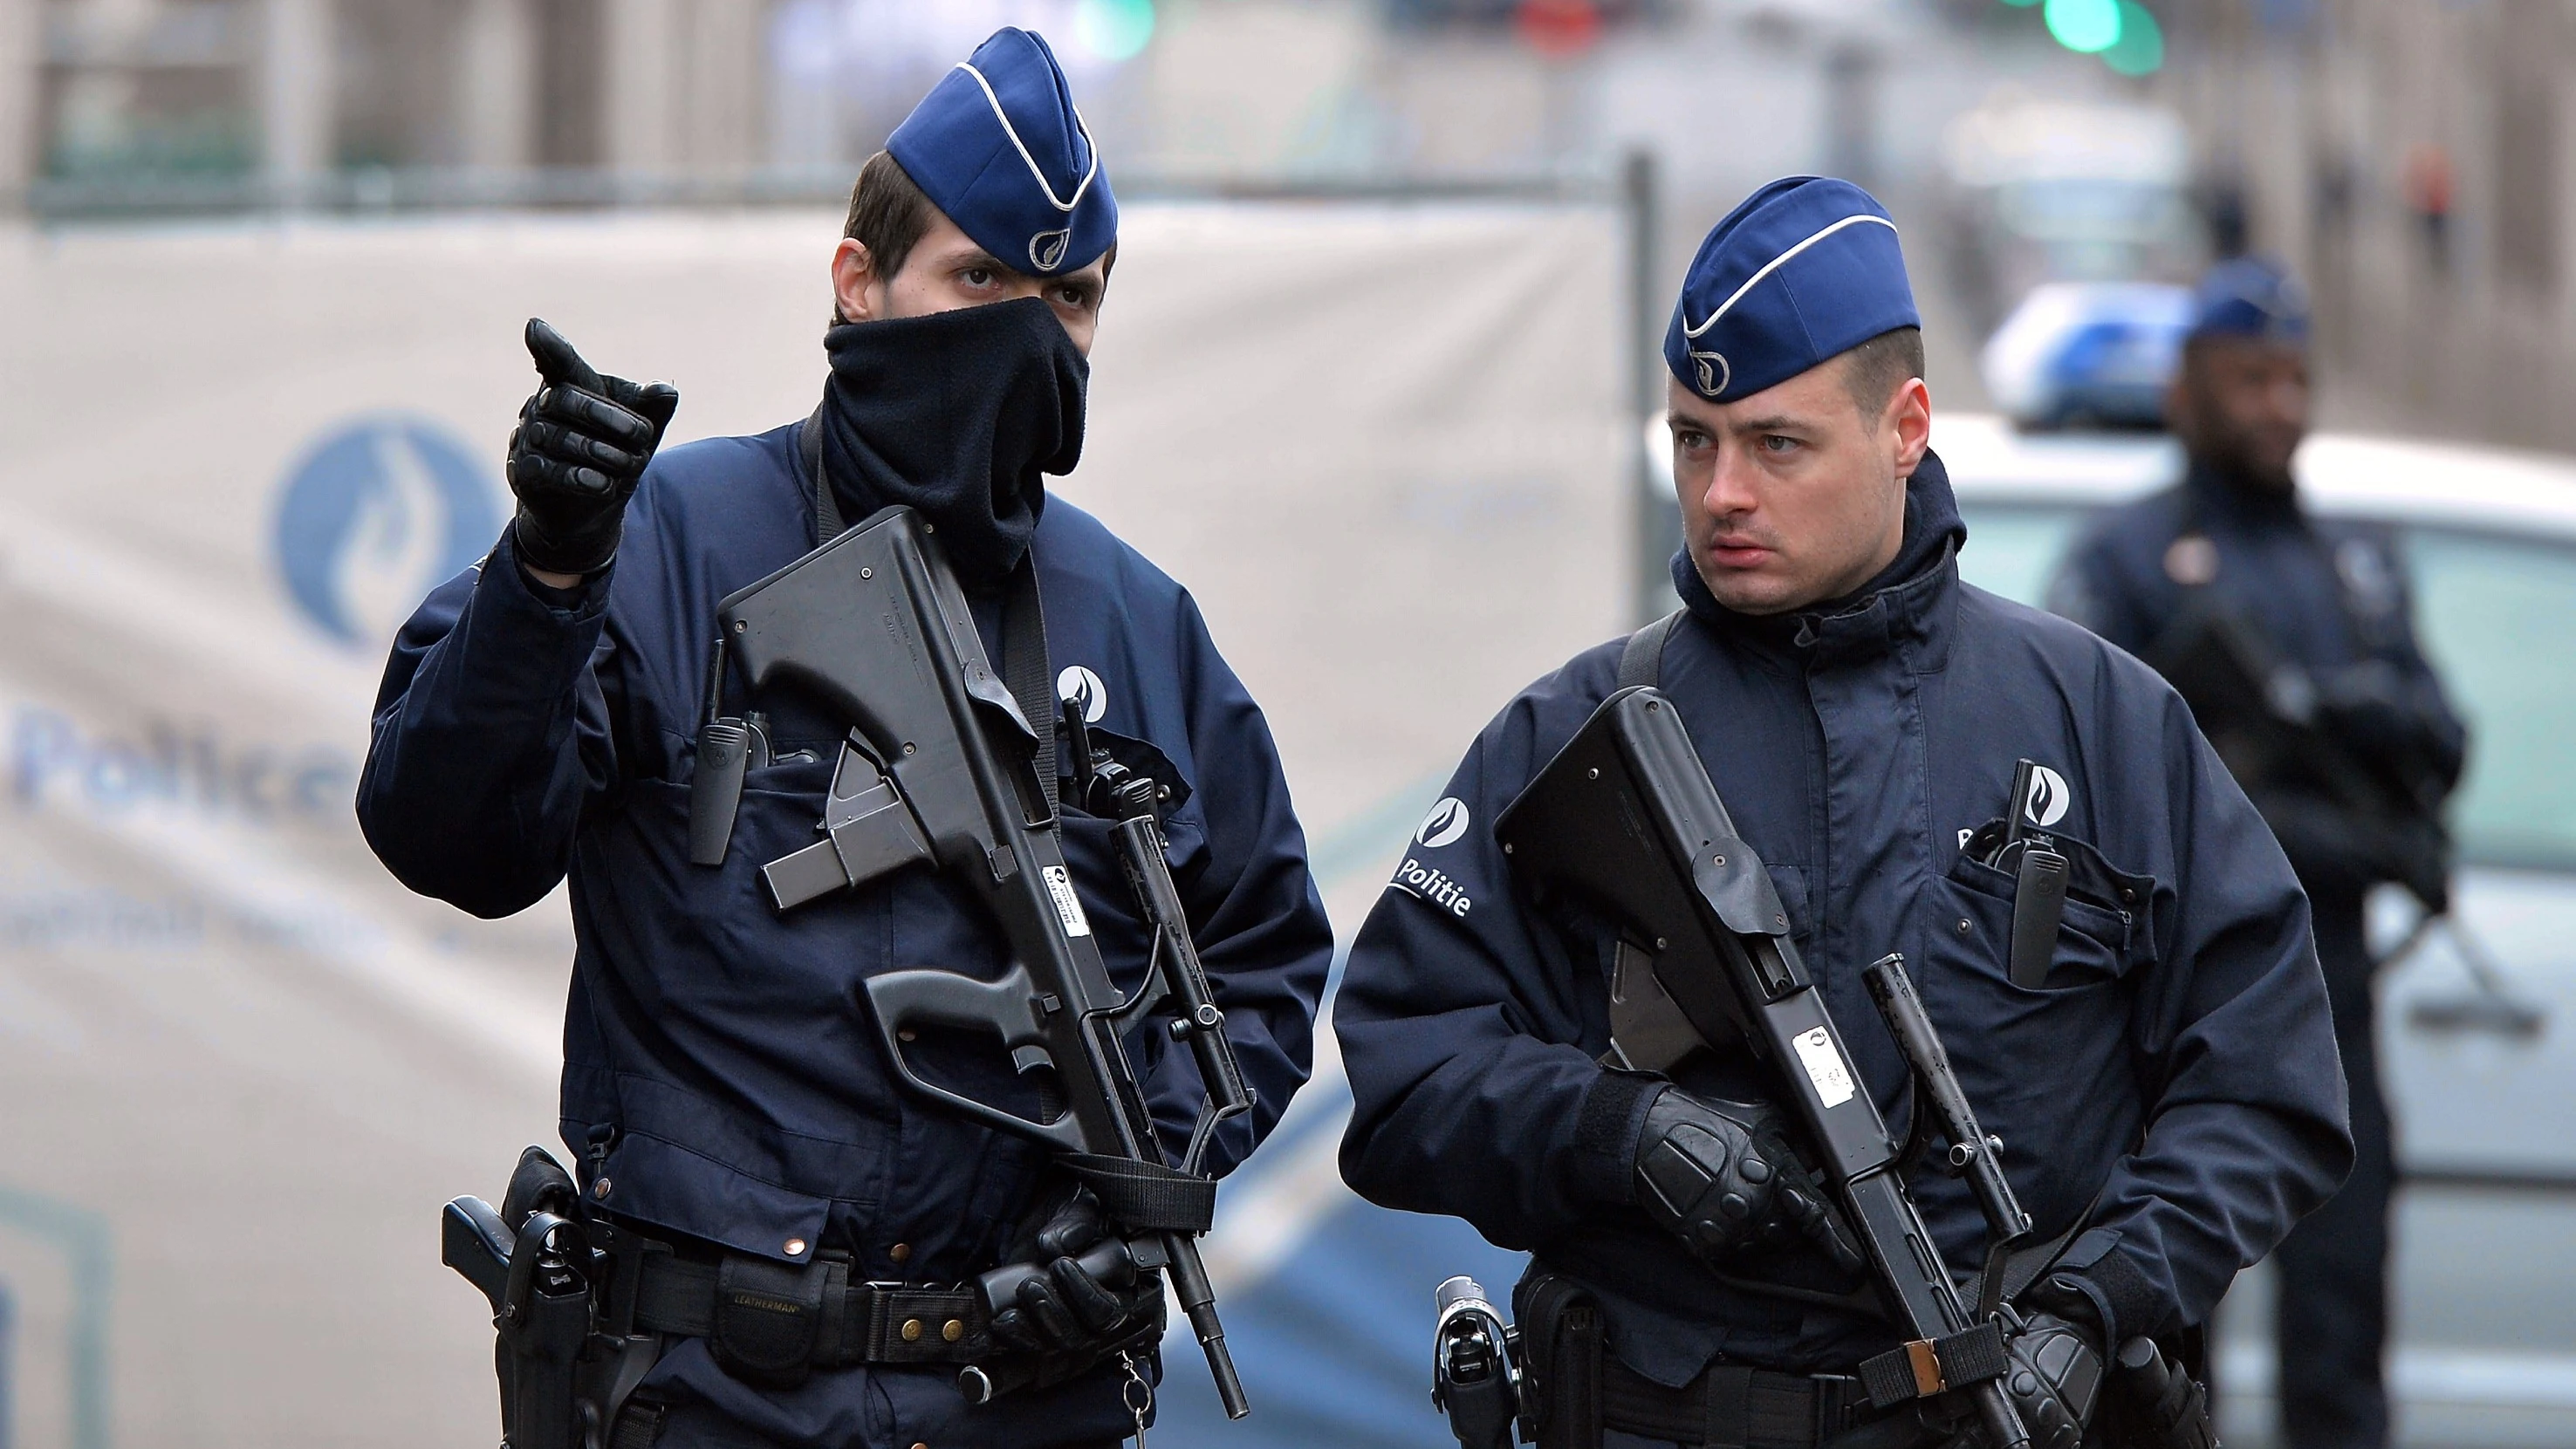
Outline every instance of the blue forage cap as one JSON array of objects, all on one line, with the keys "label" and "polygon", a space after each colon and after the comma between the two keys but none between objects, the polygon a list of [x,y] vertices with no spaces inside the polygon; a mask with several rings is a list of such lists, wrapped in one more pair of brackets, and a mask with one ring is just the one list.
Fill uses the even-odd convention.
[{"label": "blue forage cap", "polygon": [[1716,225],[1691,262],[1665,341],[1665,358],[1674,378],[1707,399],[1733,401],[1771,387],[1888,330],[1920,325],[1895,227],[1886,210],[1864,190],[1838,178],[1790,177],[1763,186]]},{"label": "blue forage cap", "polygon": [[2308,337],[2309,315],[2305,292],[2282,266],[2265,259],[2238,256],[2213,266],[2197,287],[2188,338],[2223,336],[2246,337],[2304,347]]},{"label": "blue forage cap", "polygon": [[1116,238],[1117,207],[1107,178],[1071,95],[1068,80],[1042,36],[1005,26],[940,81],[889,138],[886,149],[939,209],[1004,265],[1041,276],[1079,269],[1102,255]]}]

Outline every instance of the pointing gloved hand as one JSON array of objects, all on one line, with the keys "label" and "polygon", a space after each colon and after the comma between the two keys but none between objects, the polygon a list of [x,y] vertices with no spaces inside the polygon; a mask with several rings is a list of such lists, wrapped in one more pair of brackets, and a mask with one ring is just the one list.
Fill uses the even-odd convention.
[{"label": "pointing gloved hand", "polygon": [[2031,1449],[2077,1449],[2096,1413],[2106,1369],[2105,1333],[2091,1299],[2062,1276],[2035,1286],[2022,1297],[2028,1311],[2019,1315],[2021,1325],[2007,1335],[2006,1352],[2009,1364],[2002,1383],[2031,1436]]},{"label": "pointing gloved hand", "polygon": [[528,568],[559,574],[586,574],[604,567],[614,555],[621,534],[623,511],[675,412],[680,396],[668,383],[640,384],[598,373],[547,323],[531,318],[524,339],[543,381],[524,406],[510,443],[505,475],[520,504],[514,527],[520,561]]},{"label": "pointing gloved hand", "polygon": [[1159,1338],[1164,1321],[1164,1294],[1161,1276],[1138,1268],[1125,1242],[1115,1234],[1095,1196],[1079,1187],[1034,1233],[1007,1254],[1010,1265],[986,1276],[987,1292],[998,1304],[990,1326],[994,1338],[1015,1347],[1043,1353],[1094,1356],[1141,1337]]},{"label": "pointing gloved hand", "polygon": [[1635,1197],[1651,1217],[1681,1238],[1702,1262],[1720,1268],[1750,1250],[1783,1248],[1802,1239],[1822,1249],[1846,1273],[1864,1266],[1857,1247],[1835,1218],[1820,1184],[1787,1143],[1777,1111],[1768,1105],[1704,1099],[1675,1086],[1666,1086],[1650,1101],[1634,1167]]}]

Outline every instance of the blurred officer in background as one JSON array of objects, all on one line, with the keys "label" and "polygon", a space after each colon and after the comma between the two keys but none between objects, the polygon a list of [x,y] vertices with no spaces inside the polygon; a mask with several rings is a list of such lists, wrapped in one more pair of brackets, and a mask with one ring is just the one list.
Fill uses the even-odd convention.
[{"label": "blurred officer in background", "polygon": [[[2342,1085],[2301,892],[2277,845],[2162,680],[2083,630],[1961,583],[1955,557],[1967,536],[1932,438],[1917,316],[1893,223],[1850,183],[1801,177],[1766,186],[1716,226],[1695,257],[1666,338],[1674,474],[1687,540],[1671,571],[1686,608],[1666,628],[1658,672],[1741,835],[1763,858],[1864,1085],[1892,1123],[1908,1120],[1905,1065],[1864,994],[1862,967],[1900,950],[2023,1205],[2060,1252],[2025,1293],[2007,1384],[2044,1449],[2074,1449],[2112,1345],[2154,1335],[2182,1358],[2227,1284],[2335,1186],[2350,1163]],[[1543,1444],[1905,1445],[1938,1439],[1907,1405],[1877,1411],[1852,1376],[1903,1337],[1856,1288],[1748,1061],[1703,1052],[1673,1080],[1606,1067],[1609,940],[1598,925],[1516,900],[1492,823],[1615,688],[1625,646],[1615,641],[1582,654],[1514,699],[1477,739],[1353,948],[1335,1020],[1357,1106],[1341,1154],[1347,1181],[1376,1203],[1464,1217],[1495,1243],[1535,1254],[1517,1297],[1524,1342],[1551,1342],[1559,1324],[1534,1304],[1594,1299],[1607,1339],[1595,1422],[1554,1422]],[[2053,958],[2036,990],[2006,975],[2013,876],[1992,861],[2008,809],[2060,844],[2073,880]],[[1911,1184],[1954,1273],[1979,1263],[1985,1224],[1960,1180],[1925,1170]],[[2011,799],[2017,757],[2046,766],[2028,797]]]},{"label": "blurred officer in background", "polygon": [[[935,526],[995,660],[1003,633],[1042,621],[1048,680],[1082,699],[1096,742],[1157,752],[1176,779],[1164,824],[1173,872],[1258,1110],[1222,1127],[1208,1159],[1222,1172],[1247,1155],[1304,1081],[1331,943],[1268,728],[1180,586],[1042,483],[1079,459],[1090,346],[1115,252],[1116,202],[1053,56],[1039,36],[1005,28],[945,77],[862,171],[832,267],[831,381],[809,423],[654,452],[677,394],[596,374],[541,323],[529,335],[543,379],[511,444],[518,517],[482,566],[435,591],[399,636],[382,689],[358,809],[370,843],[405,884],[487,918],[526,909],[570,876],[577,949],[566,1025],[561,1132],[577,1155],[581,1208],[663,1244],[691,1271],[642,1284],[647,1326],[669,1333],[659,1360],[615,1420],[615,1445],[1102,1445],[1129,1433],[1164,1317],[1160,1275],[1102,1282],[1075,1258],[1117,1225],[1045,1168],[1038,1151],[903,1092],[859,998],[862,979],[904,965],[1000,975],[1005,945],[970,892],[927,871],[906,871],[782,917],[757,883],[758,867],[812,841],[844,724],[791,692],[745,699],[739,673],[722,681],[723,710],[766,726],[723,866],[693,865],[686,839],[693,747],[718,600],[804,555],[837,526],[901,502]],[[1132,982],[1147,944],[1103,822],[1067,804],[1063,846],[1109,966]],[[1185,1135],[1201,1091],[1188,1051],[1141,1039],[1129,1046],[1159,1122]],[[976,1042],[923,1036],[924,1064],[961,1089],[1007,1104],[1028,1092]],[[1039,1385],[971,1408],[954,1385],[959,1363],[1035,1360]],[[972,1277],[1009,1261],[1042,1266],[1017,1306],[986,1320]],[[735,1277],[794,1290],[720,1293]]]},{"label": "blurred officer in background", "polygon": [[2394,1176],[2389,1124],[2376,1065],[2371,956],[2364,939],[2364,893],[2381,881],[2405,884],[2434,915],[2446,909],[2449,852],[2439,813],[2463,766],[2465,737],[2414,637],[2402,565],[2392,539],[2376,527],[2312,517],[2301,506],[2290,463],[2309,423],[2308,317],[2295,283],[2270,263],[2241,257],[2215,267],[2203,282],[2168,408],[2189,463],[2181,486],[2112,513],[2078,546],[2050,591],[2051,607],[2165,672],[2276,834],[2307,891],[2349,1090],[2357,1160],[2347,1185],[2279,1248],[2278,1340],[2283,1421],[2290,1449],[2377,1449],[2388,1441],[2383,1373],[2389,1202]]}]

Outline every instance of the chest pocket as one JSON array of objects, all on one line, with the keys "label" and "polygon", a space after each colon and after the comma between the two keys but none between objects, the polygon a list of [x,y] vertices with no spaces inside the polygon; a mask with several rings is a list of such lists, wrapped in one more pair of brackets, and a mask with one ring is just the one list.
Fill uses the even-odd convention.
[{"label": "chest pocket", "polygon": [[2051,840],[2069,862],[2069,889],[2048,973],[2035,989],[2015,985],[2008,974],[2015,879],[1982,859],[2002,830],[2000,820],[1981,830],[1930,892],[1931,910],[1916,976],[1927,1010],[1945,1040],[1954,1066],[1983,1123],[2006,1141],[2006,1164],[2029,1207],[2045,1224],[2078,1210],[2091,1185],[2058,1194],[2037,1153],[2062,1149],[2079,1161],[2117,1148],[2137,1119],[2140,1097],[2127,1041],[2134,973],[2156,957],[2150,913],[2154,880],[2114,869],[2086,842],[2058,835]]},{"label": "chest pocket", "polygon": [[[2067,888],[2055,954],[2040,991],[2075,988],[2121,977],[2156,958],[2150,907],[2157,884],[2152,877],[2114,868],[2090,843],[2063,834],[2035,838],[2064,856],[2068,865]],[[2000,908],[2000,935],[1991,937],[1990,963],[1998,974],[2006,973],[2017,880],[2009,857],[2004,868],[1985,863],[2001,841],[2006,822],[1996,818],[1970,834],[1945,879],[1952,892],[1948,903],[1961,906],[1973,929],[1962,933],[1956,916],[1947,922],[1950,934],[1986,941],[1995,922],[1985,918]]]}]

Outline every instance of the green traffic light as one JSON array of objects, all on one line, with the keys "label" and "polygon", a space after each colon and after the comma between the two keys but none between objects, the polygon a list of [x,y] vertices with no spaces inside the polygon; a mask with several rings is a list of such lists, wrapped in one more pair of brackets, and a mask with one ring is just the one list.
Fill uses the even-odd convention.
[{"label": "green traffic light", "polygon": [[2100,53],[2105,65],[2119,74],[2131,76],[2149,75],[2160,69],[2164,59],[2164,41],[2159,24],[2152,13],[2135,0],[2120,0],[2120,33],[2118,39]]},{"label": "green traffic light", "polygon": [[1144,50],[1154,31],[1156,18],[1153,0],[1082,0],[1075,13],[1075,32],[1081,45],[1102,60],[1118,62],[1133,58]]},{"label": "green traffic light", "polygon": [[2121,38],[2124,6],[2117,0],[2045,0],[2043,19],[2053,39],[2069,50],[2089,54],[2100,53],[2114,46]]}]

